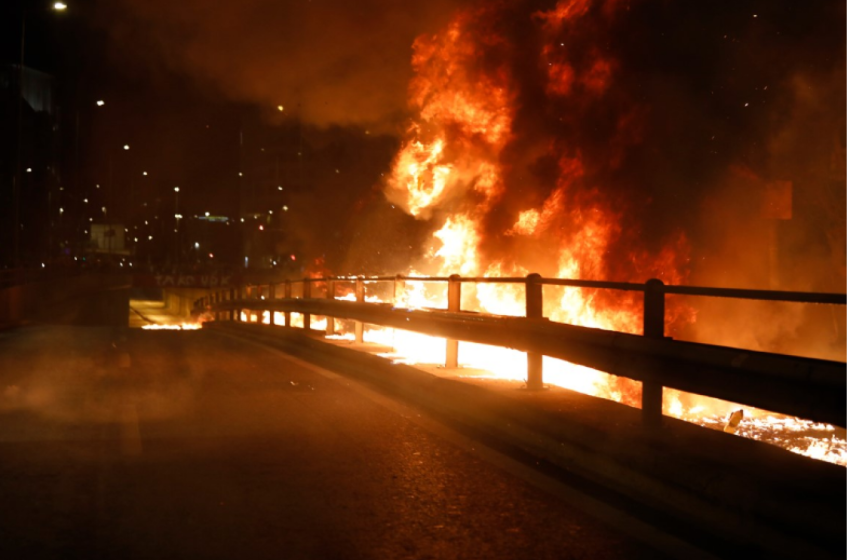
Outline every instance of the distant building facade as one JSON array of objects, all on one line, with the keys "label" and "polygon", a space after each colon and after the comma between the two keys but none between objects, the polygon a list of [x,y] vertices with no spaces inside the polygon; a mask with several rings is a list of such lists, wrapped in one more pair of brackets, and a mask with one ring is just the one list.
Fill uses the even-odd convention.
[{"label": "distant building facade", "polygon": [[59,253],[62,214],[59,210],[64,189],[60,169],[59,111],[56,102],[55,80],[50,75],[19,65],[0,65],[0,120],[7,125],[0,128],[0,266],[13,266],[16,244],[20,264],[34,264],[50,258]]}]

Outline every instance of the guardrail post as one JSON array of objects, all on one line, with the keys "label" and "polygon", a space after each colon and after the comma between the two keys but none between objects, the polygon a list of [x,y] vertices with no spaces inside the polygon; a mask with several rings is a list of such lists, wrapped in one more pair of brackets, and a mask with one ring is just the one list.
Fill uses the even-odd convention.
[{"label": "guardrail post", "polygon": [[[355,299],[357,303],[365,303],[365,287],[363,279],[359,277],[355,281]],[[364,325],[362,321],[355,321],[355,343],[363,343]]]},{"label": "guardrail post", "polygon": [[[532,273],[527,276],[525,285],[526,307],[526,319],[543,319],[543,302],[541,278],[540,274]],[[527,352],[527,378],[526,382],[528,390],[541,390],[544,388],[543,381],[543,357],[540,353]]]},{"label": "guardrail post", "polygon": [[[328,279],[326,284],[327,288],[326,298],[331,300],[335,300],[335,295],[336,283],[332,280]],[[334,317],[330,316],[326,316],[326,335],[330,336],[335,333],[335,321]]]},{"label": "guardrail post", "polygon": [[[306,277],[303,281],[303,286],[302,295],[303,299],[311,299],[311,281]],[[303,328],[308,331],[310,330],[311,321],[311,317],[309,313],[303,313]]]},{"label": "guardrail post", "polygon": [[[252,300],[256,298],[256,286],[246,286],[246,300]],[[255,322],[256,313],[255,315],[256,309],[249,309],[247,315],[247,322]]]},{"label": "guardrail post", "polygon": [[[268,296],[267,300],[275,300],[275,283],[270,283],[268,287]],[[270,319],[269,324],[271,325],[275,325],[275,313],[273,309],[269,308]]]},{"label": "guardrail post", "polygon": [[[263,299],[262,294],[263,289],[261,284],[257,284],[254,288],[254,299],[258,300],[258,301]],[[263,310],[259,308],[255,310],[254,318],[256,323],[262,323]]]},{"label": "guardrail post", "polygon": [[[664,339],[665,323],[665,302],[664,283],[657,279],[651,279],[646,282],[644,294],[644,330],[643,335],[648,338]],[[657,382],[646,381],[642,383],[642,391],[641,404],[643,421],[645,426],[657,427],[661,425],[663,398],[663,386]]]},{"label": "guardrail post", "polygon": [[[448,311],[453,312],[459,312],[461,307],[461,284],[459,275],[455,274],[450,276],[448,283]],[[451,339],[446,339],[446,353],[445,366],[447,369],[458,368],[458,362],[459,344],[457,340]]]},{"label": "guardrail post", "polygon": [[[291,299],[292,295],[291,284],[290,280],[286,279],[284,286],[284,297],[287,299]],[[284,311],[284,326],[291,327],[291,311]]]},{"label": "guardrail post", "polygon": [[393,303],[394,307],[399,307],[404,297],[405,287],[405,282],[402,275],[397,275],[393,287]]}]

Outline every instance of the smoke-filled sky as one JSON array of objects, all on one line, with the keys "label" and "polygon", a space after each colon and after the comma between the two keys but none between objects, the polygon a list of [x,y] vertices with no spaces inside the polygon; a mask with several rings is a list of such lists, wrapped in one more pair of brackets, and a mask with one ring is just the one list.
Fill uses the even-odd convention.
[{"label": "smoke-filled sky", "polygon": [[211,2],[204,0],[120,0],[103,22],[123,51],[149,64],[148,71],[160,65],[171,71],[190,74],[206,87],[218,90],[232,100],[253,103],[270,109],[282,105],[287,114],[320,126],[356,124],[374,127],[402,121],[405,112],[407,82],[410,76],[410,44],[418,34],[437,31],[462,0],[437,0],[402,2],[383,0],[302,0],[296,1],[258,0]]},{"label": "smoke-filled sky", "polygon": [[[609,200],[631,207],[633,231],[651,248],[679,228],[688,235],[698,272],[702,259],[713,272],[704,280],[734,285],[761,285],[763,278],[743,265],[751,260],[741,240],[759,238],[763,193],[770,185],[793,184],[795,219],[783,224],[785,262],[823,277],[847,261],[823,265],[846,250],[845,174],[846,146],[846,4],[838,0],[700,0],[678,1],[437,0],[398,2],[394,0],[251,0],[210,2],[205,0],[78,0],[57,25],[78,31],[39,48],[37,7],[31,2],[28,63],[39,67],[39,49],[61,52],[65,64],[78,68],[81,78],[62,76],[67,88],[112,91],[107,107],[120,107],[104,121],[119,123],[134,144],[133,156],[160,170],[163,186],[186,185],[186,198],[220,202],[221,211],[233,203],[224,193],[233,187],[232,172],[221,163],[236,160],[235,141],[245,107],[267,118],[267,122],[300,121],[327,137],[339,129],[346,143],[364,130],[362,158],[368,158],[374,141],[374,160],[364,167],[389,171],[393,163],[388,136],[400,146],[409,138],[407,127],[422,109],[411,103],[412,58],[417,37],[442,37],[461,11],[487,7],[489,25],[501,39],[492,41],[474,24],[467,33],[480,42],[480,76],[505,63],[515,93],[512,138],[498,156],[507,168],[504,201],[485,218],[488,231],[501,232],[515,219],[514,207],[543,203],[558,180],[558,159],[544,153],[551,137],[570,149],[580,148],[585,164],[617,160],[617,165],[588,167],[586,177]],[[554,62],[573,65],[582,86],[554,101],[546,96],[543,48],[557,36],[566,52],[550,53]],[[547,34],[541,12],[574,6],[588,9],[577,25]],[[373,200],[383,186],[380,174],[369,171],[346,183],[347,199]],[[610,61],[610,82],[604,95],[591,98],[590,64],[596,60]],[[369,222],[413,223],[385,213],[402,209],[368,207]],[[816,288],[830,283],[808,279],[790,282],[795,288]],[[352,232],[336,231],[332,242],[339,245]],[[220,135],[213,141],[198,140],[198,132]],[[9,40],[9,49],[12,61],[18,44]]]},{"label": "smoke-filled sky", "polygon": [[[192,76],[207,87],[216,88],[232,99],[270,107],[284,105],[289,113],[317,124],[367,123],[399,118],[405,111],[412,41],[420,34],[439,32],[457,10],[475,3],[470,0],[435,0],[421,1],[367,0],[353,3],[343,0],[248,0],[227,2],[151,0],[125,0],[103,3],[98,17],[108,29],[122,63],[132,68],[144,61],[150,70],[160,67]],[[608,15],[614,26],[590,24],[582,33],[606,33],[592,42],[619,58],[625,73],[644,76],[647,97],[663,75],[680,94],[670,104],[703,101],[691,107],[695,111],[720,109],[705,105],[709,94],[726,110],[716,116],[727,121],[746,116],[744,105],[765,106],[782,93],[759,89],[766,85],[781,91],[779,82],[795,72],[822,73],[843,68],[845,9],[843,1],[800,2],[791,0],[658,2],[623,0],[598,1],[597,22]],[[488,4],[505,4],[505,16],[519,21],[504,21],[505,29],[515,24],[520,31],[535,12],[555,5],[554,1],[520,0]],[[516,44],[518,51],[530,45]],[[510,38],[522,43],[521,35]]]}]

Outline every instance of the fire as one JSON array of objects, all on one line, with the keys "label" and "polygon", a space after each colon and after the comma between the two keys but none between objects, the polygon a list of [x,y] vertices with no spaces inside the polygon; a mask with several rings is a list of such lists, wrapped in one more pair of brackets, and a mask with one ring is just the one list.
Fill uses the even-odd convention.
[{"label": "fire", "polygon": [[[530,272],[573,279],[642,282],[654,277],[675,285],[688,282],[689,240],[677,230],[646,244],[640,220],[641,201],[628,194],[639,191],[640,179],[616,174],[632,147],[640,145],[646,109],[617,86],[623,67],[586,31],[617,16],[619,0],[559,0],[553,9],[525,15],[523,31],[529,39],[523,51],[517,52],[506,37],[502,19],[517,15],[509,3],[491,3],[460,11],[441,33],[419,37],[413,46],[410,104],[414,116],[385,181],[386,198],[411,215],[432,225],[432,234],[421,259],[407,275],[524,276]],[[642,295],[590,289],[545,287],[544,315],[552,321],[637,334],[642,333]],[[545,382],[639,407],[640,384],[563,361],[544,359]],[[394,348],[387,356],[410,363],[439,364],[445,360],[444,340],[394,329],[366,329],[365,340]],[[523,285],[463,284],[463,310],[520,316],[526,312]],[[462,342],[459,351],[461,365],[504,379],[524,380],[527,374],[524,353]],[[721,424],[739,406],[665,391],[665,413],[707,425]],[[446,308],[446,285],[408,281],[392,301],[397,308]],[[768,425],[787,422],[749,408],[738,429],[741,434],[763,433]],[[669,301],[666,324],[669,335],[695,319],[694,309]],[[800,439],[796,450],[844,461],[840,442],[821,450]],[[591,133],[581,129],[583,115],[599,115]],[[293,313],[292,325],[303,325],[303,317]],[[324,324],[314,319],[311,328],[324,328]]]},{"label": "fire", "polygon": [[477,247],[479,240],[478,235],[475,230],[475,224],[469,217],[460,216],[456,217],[449,217],[442,228],[432,235],[441,242],[441,247],[434,252],[434,258],[441,259],[443,263],[442,272],[455,271],[462,275],[472,275],[478,272],[478,262]]},{"label": "fire", "polygon": [[[533,98],[543,104],[534,111],[570,122],[570,113],[604,103],[620,111],[609,128],[599,128],[609,147],[606,157],[591,159],[571,130],[526,139],[520,131],[530,128],[521,118],[523,99],[529,99],[527,74],[520,78],[506,39],[500,35],[501,4],[461,11],[441,34],[420,37],[414,44],[410,105],[416,114],[395,160],[385,189],[387,196],[414,217],[435,223],[431,244],[416,269],[433,275],[492,276],[522,276],[531,271],[558,277],[643,282],[653,277],[674,284],[687,283],[689,244],[684,235],[675,231],[655,254],[640,243],[640,229],[616,198],[606,195],[605,176],[620,166],[629,147],[640,142],[642,108],[616,92],[619,64],[594,45],[576,45],[594,5],[601,4],[597,18],[615,17],[618,0],[560,0],[552,10],[534,13],[529,31],[539,39],[539,80]],[[642,304],[640,294],[569,288],[544,289],[544,315],[554,321],[637,334],[642,332]],[[545,359],[544,378],[550,383],[639,407],[640,384],[558,360]],[[524,288],[520,285],[464,284],[463,309],[506,315],[524,315]],[[526,358],[521,352],[460,343],[460,361],[468,367],[484,369],[501,378],[525,379]],[[441,363],[445,346],[427,336],[389,331],[370,331],[371,340],[393,345],[396,357],[415,363]],[[557,161],[555,183],[534,185],[536,196],[516,196],[529,188],[530,176],[505,163],[526,152],[540,162]],[[730,412],[698,403],[685,407],[676,391],[665,391],[665,413],[697,420],[704,425]],[[407,307],[445,307],[445,294],[410,282],[394,304]],[[667,330],[672,333],[695,319],[695,310],[672,301],[667,313]],[[504,214],[513,222],[494,230]]]},{"label": "fire", "polygon": [[450,166],[439,164],[444,144],[443,139],[437,139],[428,146],[417,140],[411,141],[400,154],[393,174],[397,181],[402,181],[406,191],[406,198],[403,202],[413,216],[421,215],[423,209],[429,207],[439,201],[446,188],[446,181],[450,173]]},{"label": "fire", "polygon": [[[386,186],[387,196],[415,217],[438,223],[418,269],[434,275],[488,276],[525,275],[532,271],[569,278],[608,279],[617,273],[624,280],[644,281],[653,276],[684,278],[687,250],[662,257],[642,254],[644,265],[637,266],[637,247],[623,248],[623,215],[603,194],[603,186],[594,184],[596,162],[587,163],[580,147],[553,136],[546,141],[539,157],[556,160],[558,177],[546,196],[526,202],[525,208],[512,212],[515,222],[495,232],[489,225],[506,207],[511,190],[524,187],[511,181],[512,168],[505,163],[504,153],[515,146],[523,83],[516,74],[507,41],[499,34],[499,5],[460,12],[443,33],[419,38],[414,44],[413,67],[416,75],[411,84],[411,104],[417,116],[408,129],[408,137],[397,155]],[[584,96],[602,97],[616,78],[617,64],[593,51],[579,67],[570,67],[559,39],[568,23],[587,14],[590,1],[561,1],[553,11],[537,13],[533,19],[543,45],[540,55],[546,67],[544,90],[561,97],[580,87]],[[638,299],[579,289],[546,290],[544,308],[550,320],[635,333],[642,330],[642,305]],[[595,394],[614,395],[636,405],[640,387],[596,371],[554,360],[547,362],[547,377],[562,378],[564,383]],[[463,309],[513,316],[525,314],[524,289],[522,285],[464,285]],[[445,296],[425,287],[408,285],[396,305],[425,308],[445,306]],[[503,357],[484,369],[498,370],[500,375],[525,376],[523,355],[507,350]],[[496,350],[472,345],[462,345],[464,363],[482,368]]]},{"label": "fire", "polygon": [[202,325],[199,323],[183,323],[181,324],[151,324],[142,326],[142,329],[149,330],[198,330],[202,328]]}]

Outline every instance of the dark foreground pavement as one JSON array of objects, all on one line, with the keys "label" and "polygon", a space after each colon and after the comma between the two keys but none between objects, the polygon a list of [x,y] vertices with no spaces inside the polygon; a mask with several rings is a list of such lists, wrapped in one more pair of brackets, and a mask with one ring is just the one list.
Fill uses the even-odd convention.
[{"label": "dark foreground pavement", "polygon": [[472,441],[456,437],[432,421],[353,382],[285,357],[280,353],[209,332],[160,332],[88,327],[33,327],[0,334],[0,558],[390,558],[589,558],[600,559],[661,558],[662,554],[507,471]]}]

